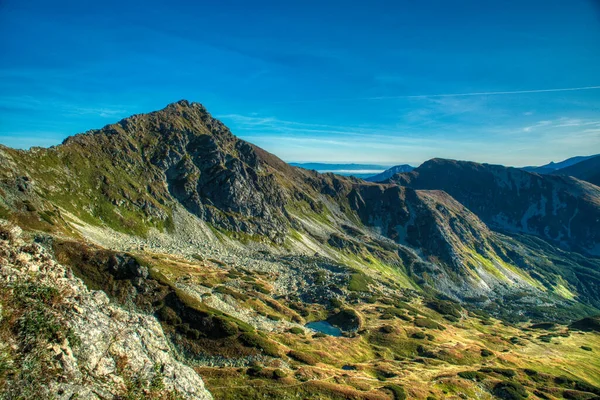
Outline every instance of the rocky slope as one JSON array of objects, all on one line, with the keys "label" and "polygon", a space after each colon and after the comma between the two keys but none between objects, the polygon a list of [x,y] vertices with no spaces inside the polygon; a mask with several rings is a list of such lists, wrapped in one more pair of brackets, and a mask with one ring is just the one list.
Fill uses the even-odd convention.
[{"label": "rocky slope", "polygon": [[541,175],[507,167],[469,162],[438,159],[434,159],[427,162],[412,172],[394,176],[388,181],[416,189],[441,190],[446,192],[474,213],[490,226],[504,231],[531,234],[541,237],[565,248],[594,255],[600,255],[600,189],[596,186],[569,177],[548,175]]},{"label": "rocky slope", "polygon": [[528,166],[520,169],[530,172],[534,172],[540,174],[552,174],[561,169],[568,168],[586,160],[600,156],[598,155],[593,155],[589,156],[575,156],[559,162],[551,162],[547,164],[540,166]]},{"label": "rocky slope", "polygon": [[600,187],[600,154],[575,164],[567,167],[556,170],[551,174],[560,175],[571,176],[581,180],[586,181]]},{"label": "rocky slope", "polygon": [[[39,397],[62,399],[163,398],[208,399],[212,397],[195,371],[177,360],[159,323],[151,316],[124,309],[112,303],[104,292],[88,289],[81,280],[73,276],[71,270],[56,262],[50,252],[38,243],[20,238],[20,228],[2,221],[0,227],[0,304],[2,312],[0,331],[2,342],[0,349],[0,382],[5,384],[1,398],[16,399]],[[11,369],[15,374],[8,379],[3,374]]]}]

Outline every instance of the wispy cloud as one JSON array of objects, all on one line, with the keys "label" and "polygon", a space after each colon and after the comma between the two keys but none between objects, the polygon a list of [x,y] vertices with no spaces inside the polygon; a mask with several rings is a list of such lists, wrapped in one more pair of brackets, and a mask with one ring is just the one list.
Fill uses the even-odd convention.
[{"label": "wispy cloud", "polygon": [[0,108],[5,108],[26,110],[51,111],[66,116],[98,116],[104,118],[114,118],[118,116],[125,116],[128,112],[126,107],[117,105],[110,105],[100,104],[94,107],[89,107],[54,99],[38,98],[31,96],[0,96]]},{"label": "wispy cloud", "polygon": [[546,130],[552,130],[558,128],[577,127],[596,126],[600,126],[600,120],[592,119],[585,119],[565,117],[562,117],[557,119],[551,120],[543,120],[539,121],[532,125],[526,126],[522,128],[522,131],[527,133],[542,129]]},{"label": "wispy cloud", "polygon": [[581,87],[557,88],[520,90],[506,91],[490,91],[476,92],[454,93],[440,93],[426,94],[406,95],[384,96],[357,97],[349,98],[335,98],[313,99],[276,102],[280,104],[299,103],[325,102],[340,101],[376,101],[385,100],[408,99],[442,98],[447,97],[465,97],[488,96],[516,95],[523,94],[534,94],[545,93],[566,92],[581,91],[596,90],[600,89],[600,86],[585,86]]}]

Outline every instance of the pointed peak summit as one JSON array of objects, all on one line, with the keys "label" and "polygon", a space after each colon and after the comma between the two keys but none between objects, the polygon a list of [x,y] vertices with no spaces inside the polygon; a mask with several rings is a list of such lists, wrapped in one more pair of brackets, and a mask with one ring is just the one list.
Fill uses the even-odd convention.
[{"label": "pointed peak summit", "polygon": [[185,99],[181,99],[181,100],[169,104],[163,109],[165,110],[178,109],[198,109],[206,112],[206,108],[201,104],[196,102],[191,102]]},{"label": "pointed peak summit", "polygon": [[201,105],[198,103],[191,102],[185,99],[181,99],[181,100],[168,104],[167,107],[174,107],[191,108],[195,105]]}]

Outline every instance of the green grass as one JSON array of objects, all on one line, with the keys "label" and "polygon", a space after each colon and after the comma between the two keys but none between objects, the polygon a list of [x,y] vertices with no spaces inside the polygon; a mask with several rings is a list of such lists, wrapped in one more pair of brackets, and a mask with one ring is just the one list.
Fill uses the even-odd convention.
[{"label": "green grass", "polygon": [[274,357],[278,357],[282,354],[277,343],[263,337],[260,334],[251,332],[246,332],[241,334],[239,338],[243,344],[249,347],[256,348],[262,350],[264,354]]},{"label": "green grass", "polygon": [[372,281],[372,279],[363,274],[364,273],[357,272],[350,274],[350,279],[347,287],[349,291],[358,292],[369,292],[369,285]]}]

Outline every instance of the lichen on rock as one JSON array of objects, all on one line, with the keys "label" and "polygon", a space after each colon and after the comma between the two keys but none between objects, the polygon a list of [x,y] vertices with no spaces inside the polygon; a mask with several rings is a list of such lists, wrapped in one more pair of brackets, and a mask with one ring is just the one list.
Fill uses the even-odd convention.
[{"label": "lichen on rock", "polygon": [[0,334],[5,344],[0,350],[0,386],[4,387],[2,398],[112,399],[117,398],[155,398],[212,399],[211,394],[205,389],[201,377],[191,368],[176,358],[157,320],[152,316],[125,310],[111,303],[105,292],[89,290],[80,279],[74,277],[71,271],[55,261],[49,251],[40,244],[21,239],[19,230],[7,223],[2,223],[0,239],[0,303],[3,317],[0,321]]}]

